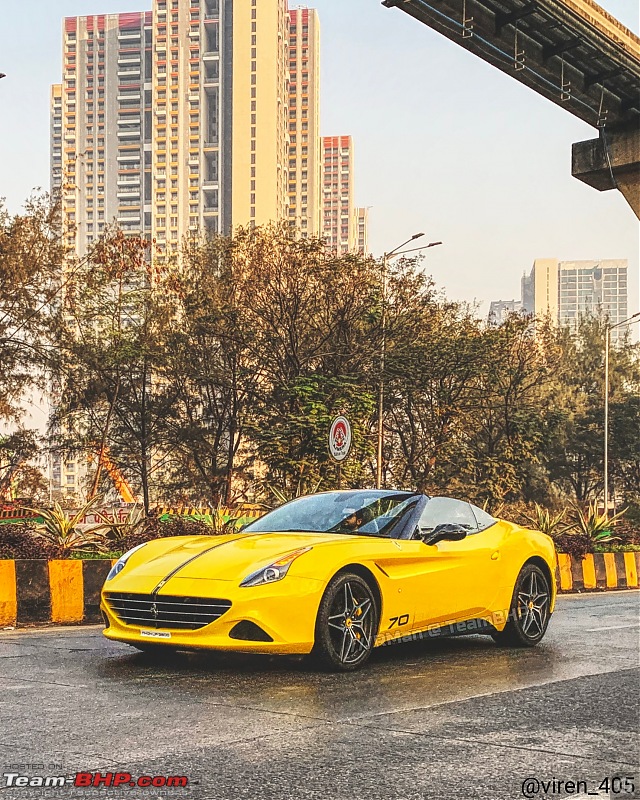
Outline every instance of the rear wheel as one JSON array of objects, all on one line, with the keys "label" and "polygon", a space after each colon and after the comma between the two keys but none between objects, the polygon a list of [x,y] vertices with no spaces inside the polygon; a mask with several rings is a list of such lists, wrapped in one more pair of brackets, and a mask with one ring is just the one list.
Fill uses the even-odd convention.
[{"label": "rear wheel", "polygon": [[312,655],[323,667],[337,671],[352,671],[361,667],[368,659],[373,648],[378,626],[378,611],[374,592],[363,578],[353,573],[343,573],[335,576],[327,587],[319,607],[315,631],[315,645]]},{"label": "rear wheel", "polygon": [[497,643],[515,647],[532,647],[539,643],[545,634],[550,617],[551,590],[548,579],[542,570],[534,564],[526,564],[519,573],[514,590],[507,624],[503,631],[493,634],[493,638]]}]

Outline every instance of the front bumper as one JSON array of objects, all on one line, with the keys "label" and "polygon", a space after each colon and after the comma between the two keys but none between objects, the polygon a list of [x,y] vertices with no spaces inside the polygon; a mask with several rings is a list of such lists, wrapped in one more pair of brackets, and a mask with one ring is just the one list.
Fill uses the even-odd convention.
[{"label": "front bumper", "polygon": [[[197,630],[190,630],[127,624],[116,615],[105,598],[104,592],[122,591],[117,580],[108,583],[103,590],[101,609],[108,623],[103,632],[108,639],[133,644],[156,644],[174,648],[197,649],[269,654],[308,654],[313,647],[317,612],[325,584],[320,580],[287,576],[282,581],[262,586],[240,588],[231,581],[172,578],[157,596],[159,600],[164,595],[195,597],[203,596],[231,600],[231,608],[215,621]],[[231,638],[229,634],[236,625],[244,621],[252,622],[268,634],[273,642],[253,641]],[[135,592],[134,587],[127,587],[126,591]]]}]

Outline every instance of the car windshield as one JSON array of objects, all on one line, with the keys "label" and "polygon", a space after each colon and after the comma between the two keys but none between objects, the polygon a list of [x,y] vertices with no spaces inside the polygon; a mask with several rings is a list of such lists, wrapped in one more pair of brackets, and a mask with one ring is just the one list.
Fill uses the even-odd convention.
[{"label": "car windshield", "polygon": [[319,532],[397,538],[408,516],[413,512],[422,495],[406,492],[359,490],[329,492],[301,497],[287,503],[247,526],[244,530],[251,533],[266,532]]}]

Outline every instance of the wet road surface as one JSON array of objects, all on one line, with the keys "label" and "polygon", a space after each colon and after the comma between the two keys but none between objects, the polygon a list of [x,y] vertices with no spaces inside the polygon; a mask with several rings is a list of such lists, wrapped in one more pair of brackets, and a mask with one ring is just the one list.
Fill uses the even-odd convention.
[{"label": "wet road surface", "polygon": [[[324,674],[295,659],[186,654],[161,663],[126,646],[106,641],[97,626],[29,629],[0,632],[0,788],[0,800],[92,798],[237,800],[243,798],[333,800],[522,799],[522,782],[531,778],[556,784],[526,787],[529,797],[610,797],[600,783],[609,775],[635,776],[636,792],[611,795],[620,798],[640,797],[639,714],[640,592],[561,596],[544,642],[533,650],[508,650],[497,647],[490,638],[477,636],[399,645],[378,649],[365,669],[355,674]],[[89,771],[126,771],[135,776],[185,775],[191,781],[188,789],[6,787],[3,773],[40,774],[44,770],[27,767],[43,764],[52,775]],[[557,781],[585,781],[591,795],[582,793],[582,785],[568,791]]]}]

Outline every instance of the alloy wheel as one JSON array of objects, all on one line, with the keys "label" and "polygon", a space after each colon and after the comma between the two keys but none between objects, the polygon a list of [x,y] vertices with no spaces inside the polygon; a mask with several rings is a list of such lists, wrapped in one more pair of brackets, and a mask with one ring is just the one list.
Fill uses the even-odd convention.
[{"label": "alloy wheel", "polygon": [[315,631],[315,644],[311,655],[322,665],[332,670],[349,671],[357,669],[364,664],[369,657],[374,646],[378,628],[378,617],[379,613],[375,594],[368,582],[360,575],[345,572],[338,574],[329,582],[319,606]]},{"label": "alloy wheel", "polygon": [[491,635],[497,643],[515,647],[533,647],[541,641],[546,631],[551,615],[551,604],[552,592],[549,579],[538,565],[530,562],[524,565],[520,572],[516,581],[506,625],[502,631],[497,631]]},{"label": "alloy wheel", "polygon": [[525,581],[525,587],[518,591],[517,602],[517,611],[523,634],[532,639],[536,639],[544,633],[549,615],[549,591],[545,581],[541,580],[537,571],[532,571]]},{"label": "alloy wheel", "polygon": [[331,638],[340,661],[344,664],[355,664],[371,649],[373,636],[373,602],[371,597],[365,596],[361,586],[355,586],[350,582],[345,582],[342,591],[337,593],[331,608],[333,613],[328,617],[328,624],[331,629]]}]

